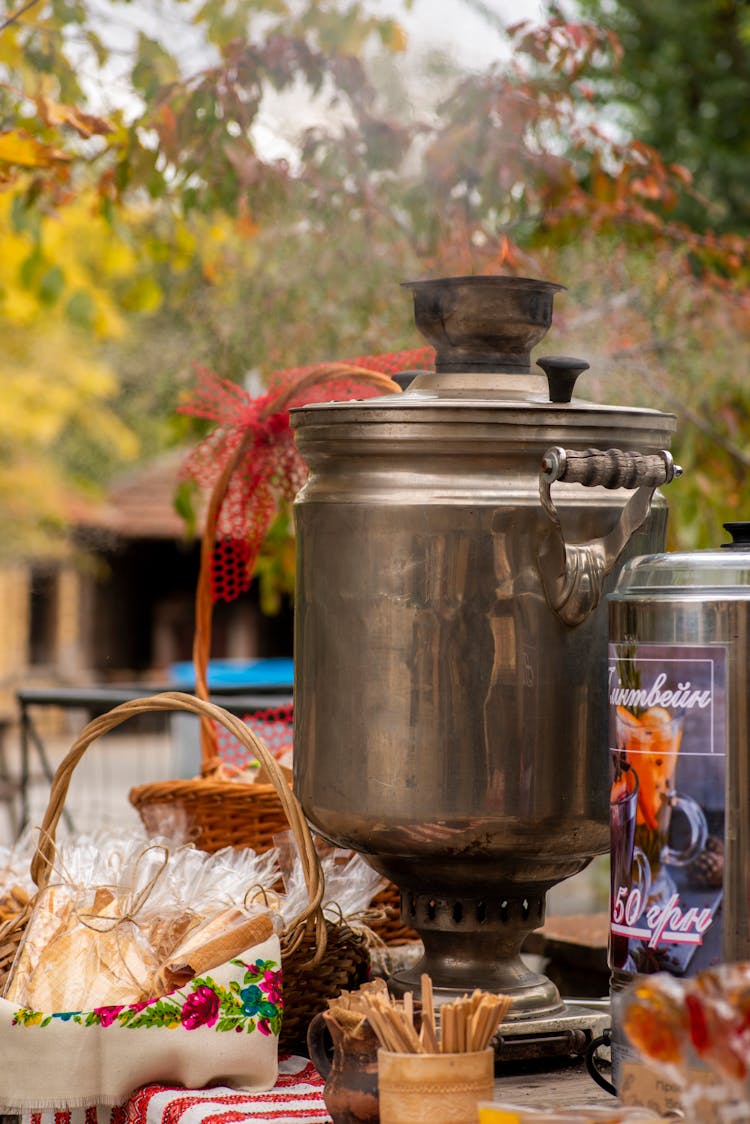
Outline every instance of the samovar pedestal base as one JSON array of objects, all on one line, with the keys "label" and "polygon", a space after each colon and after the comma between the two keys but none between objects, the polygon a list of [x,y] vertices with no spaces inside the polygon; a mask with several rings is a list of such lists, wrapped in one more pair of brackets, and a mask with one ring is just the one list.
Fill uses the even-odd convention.
[{"label": "samovar pedestal base", "polygon": [[513,1002],[507,1022],[551,1017],[562,1012],[563,1004],[557,988],[551,980],[530,968],[521,957],[521,948],[528,933],[544,922],[545,895],[509,897],[495,895],[480,899],[454,898],[403,890],[401,897],[401,918],[417,931],[424,944],[424,955],[417,963],[389,977],[389,989],[398,997],[409,991],[420,994],[422,973],[430,975],[437,1007],[478,989],[512,996]]},{"label": "samovar pedestal base", "polygon": [[424,945],[423,957],[412,965],[401,968],[388,977],[388,988],[397,998],[410,991],[419,999],[423,972],[432,979],[438,1024],[442,1005],[473,992],[474,988],[512,996],[513,1005],[493,1040],[496,1063],[512,1068],[525,1064],[580,1058],[611,1024],[607,1000],[562,999],[552,980],[529,967],[519,952],[528,933],[544,924],[545,895],[497,896],[475,899],[433,895],[402,890],[401,914],[403,919],[419,933]]}]

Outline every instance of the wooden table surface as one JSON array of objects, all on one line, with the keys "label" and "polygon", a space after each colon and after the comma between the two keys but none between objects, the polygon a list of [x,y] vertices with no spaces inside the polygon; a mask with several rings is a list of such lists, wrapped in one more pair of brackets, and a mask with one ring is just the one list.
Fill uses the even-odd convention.
[{"label": "wooden table surface", "polygon": [[530,1063],[526,1071],[504,1074],[495,1078],[495,1097],[498,1101],[538,1108],[560,1108],[574,1106],[597,1106],[616,1107],[617,1100],[598,1086],[588,1072],[582,1059],[563,1063],[535,1063],[533,1068]]}]

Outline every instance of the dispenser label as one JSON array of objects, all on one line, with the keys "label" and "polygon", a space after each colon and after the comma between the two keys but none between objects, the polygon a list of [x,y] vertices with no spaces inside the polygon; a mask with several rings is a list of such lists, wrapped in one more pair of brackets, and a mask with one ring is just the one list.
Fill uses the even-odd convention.
[{"label": "dispenser label", "polygon": [[667,971],[679,977],[720,962],[722,953],[722,912],[725,830],[726,733],[726,649],[722,646],[680,646],[627,642],[609,645],[611,887],[609,967],[634,974]]}]

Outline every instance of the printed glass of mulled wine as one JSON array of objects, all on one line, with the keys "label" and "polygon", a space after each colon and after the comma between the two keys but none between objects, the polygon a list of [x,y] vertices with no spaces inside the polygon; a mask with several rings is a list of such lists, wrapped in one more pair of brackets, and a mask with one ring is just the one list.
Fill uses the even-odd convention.
[{"label": "printed glass of mulled wine", "polygon": [[[707,834],[706,820],[700,805],[691,797],[679,794],[675,789],[675,776],[682,737],[684,718],[683,714],[673,715],[663,707],[655,706],[636,714],[623,707],[617,707],[616,716],[617,747],[623,761],[637,770],[639,784],[638,789],[635,840],[647,858],[651,873],[650,900],[659,900],[674,893],[674,883],[664,867],[688,865],[704,847]],[[681,847],[673,847],[670,842],[670,830],[675,812],[685,817],[687,839]]]}]

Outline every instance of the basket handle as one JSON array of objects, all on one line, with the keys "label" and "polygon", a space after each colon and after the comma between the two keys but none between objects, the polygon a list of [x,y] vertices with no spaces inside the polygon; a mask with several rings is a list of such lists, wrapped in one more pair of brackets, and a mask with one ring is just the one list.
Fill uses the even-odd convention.
[{"label": "basket handle", "polygon": [[[205,516],[201,545],[200,563],[195,602],[195,627],[193,643],[193,663],[195,675],[195,695],[203,700],[209,700],[208,667],[212,635],[213,598],[212,585],[212,569],[218,521],[231,478],[242,462],[248,456],[255,439],[252,427],[245,431],[224,467],[211,492]],[[259,414],[260,421],[288,409],[291,401],[315,385],[348,377],[373,385],[382,392],[400,393],[402,388],[387,375],[358,365],[345,362],[318,363],[294,383],[281,389],[266,402]],[[201,775],[210,775],[216,771],[217,744],[215,732],[209,721],[202,720],[200,734],[202,764]]]},{"label": "basket handle", "polygon": [[325,950],[325,925],[321,905],[324,889],[323,872],[307,821],[275,758],[265,744],[241,719],[215,704],[181,692],[164,692],[151,696],[127,701],[94,719],[85,726],[55,772],[35,852],[31,862],[31,876],[40,891],[46,887],[53,867],[56,844],[56,832],[74,770],[89,746],[100,736],[112,730],[133,716],[153,711],[185,711],[214,720],[222,725],[261,761],[282,805],[299,850],[308,897],[308,904],[288,926],[287,932],[293,932],[303,926],[314,929],[318,940],[317,959]]}]

